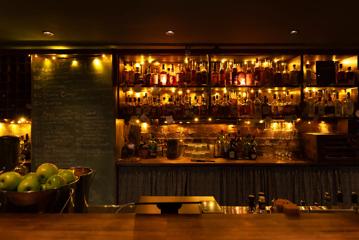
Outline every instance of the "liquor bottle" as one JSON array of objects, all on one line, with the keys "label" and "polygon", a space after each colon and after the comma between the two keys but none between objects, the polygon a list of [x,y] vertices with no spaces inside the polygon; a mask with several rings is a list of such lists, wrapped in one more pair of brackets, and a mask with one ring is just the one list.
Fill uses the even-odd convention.
[{"label": "liquor bottle", "polygon": [[225,85],[228,86],[232,84],[232,68],[231,63],[232,62],[228,61],[226,63],[226,78]]},{"label": "liquor bottle", "polygon": [[211,84],[214,86],[218,86],[219,84],[219,72],[217,70],[217,64],[215,61],[213,64],[213,68],[211,76]]},{"label": "liquor bottle", "polygon": [[345,72],[343,68],[343,65],[341,64],[339,64],[339,68],[337,74],[337,84],[345,84],[346,82]]},{"label": "liquor bottle", "polygon": [[285,104],[283,99],[280,93],[278,95],[277,101],[278,111],[278,115],[281,116],[282,116],[284,112],[284,108]]},{"label": "liquor bottle", "polygon": [[282,78],[283,80],[281,85],[289,85],[290,83],[289,75],[287,67],[287,65],[288,64],[284,63],[283,64]]},{"label": "liquor bottle", "polygon": [[305,111],[305,115],[311,118],[315,116],[315,100],[312,95],[312,91],[309,91],[309,95],[307,99],[306,100],[305,109],[306,107]]},{"label": "liquor bottle", "polygon": [[320,117],[324,115],[325,113],[325,105],[323,101],[323,99],[321,95],[319,95],[318,100],[315,104],[315,113],[316,117]]},{"label": "liquor bottle", "polygon": [[196,85],[197,83],[197,63],[193,61],[192,60],[191,73],[191,80],[190,85]]},{"label": "liquor bottle", "polygon": [[178,68],[179,70],[176,74],[179,87],[180,86],[184,86],[186,82],[186,72],[184,67],[183,64],[179,64]]},{"label": "liquor bottle", "polygon": [[221,86],[225,86],[226,79],[226,75],[224,67],[224,63],[220,63],[220,78],[219,85]]},{"label": "liquor bottle", "polygon": [[172,80],[173,80],[171,76],[171,68],[168,67],[167,70],[167,80],[166,78],[167,82],[166,80],[166,86],[171,86],[172,84]]},{"label": "liquor bottle", "polygon": [[306,66],[305,77],[305,85],[307,86],[316,85],[313,82],[313,74],[311,68],[309,64],[304,65]]},{"label": "liquor bottle", "polygon": [[252,70],[250,64],[247,65],[246,78],[246,85],[248,86],[252,86],[253,84],[253,75]]},{"label": "liquor bottle", "polygon": [[205,85],[208,84],[208,75],[206,66],[207,64],[205,61],[201,66],[201,84]]},{"label": "liquor bottle", "polygon": [[[283,85],[283,78],[282,73],[280,69],[280,65],[278,61],[275,65],[276,66],[276,70],[273,78],[273,82],[272,85],[277,86]],[[272,83],[267,84],[269,85]]]},{"label": "liquor bottle", "polygon": [[238,85],[238,75],[237,64],[235,64],[233,65],[232,76],[232,80],[231,85],[235,85],[234,86]]},{"label": "liquor bottle", "polygon": [[145,79],[144,80],[144,84],[147,86],[153,85],[151,84],[152,76],[150,65],[149,65],[146,71]]},{"label": "liquor bottle", "polygon": [[260,85],[261,81],[261,74],[260,63],[257,57],[256,62],[254,67],[253,78],[255,87],[256,86]]},{"label": "liquor bottle", "polygon": [[354,84],[355,82],[355,73],[353,72],[351,67],[348,67],[346,74],[345,73],[346,79],[346,83],[349,84]]},{"label": "liquor bottle", "polygon": [[343,110],[344,116],[349,117],[353,116],[354,110],[354,103],[351,99],[351,97],[350,92],[347,92],[347,94],[346,98],[343,103]]},{"label": "liquor bottle", "polygon": [[187,85],[191,84],[191,68],[189,63],[186,63],[185,72],[185,85]]},{"label": "liquor bottle", "polygon": [[159,76],[157,68],[155,68],[154,73],[152,76],[152,85],[157,86],[159,85]]},{"label": "liquor bottle", "polygon": [[264,96],[264,98],[262,106],[262,118],[270,117],[272,114],[271,110],[271,106],[269,105],[267,96]]},{"label": "liquor bottle", "polygon": [[135,68],[134,79],[134,84],[140,84],[140,80],[141,72],[140,74],[140,69],[138,66]]},{"label": "liquor bottle", "polygon": [[196,85],[201,85],[202,83],[202,74],[199,63],[197,66],[196,75]]},{"label": "liquor bottle", "polygon": [[257,118],[258,119],[262,117],[262,103],[260,99],[258,91],[255,94],[255,98],[253,102],[254,106],[254,114],[255,118]]},{"label": "liquor bottle", "polygon": [[327,99],[325,103],[325,115],[329,117],[333,117],[335,114],[335,109],[334,102],[333,102],[331,97],[330,94],[328,94]]},{"label": "liquor bottle", "polygon": [[133,66],[133,62],[131,62],[129,69],[129,82],[128,80],[129,85],[135,84],[134,83],[134,72],[135,74]]},{"label": "liquor bottle", "polygon": [[292,66],[293,68],[291,72],[290,73],[290,83],[291,85],[295,85],[299,83],[299,73],[300,73],[296,68],[296,64],[293,64]]},{"label": "liquor bottle", "polygon": [[246,85],[246,75],[243,69],[243,67],[241,64],[240,67],[238,74],[238,81],[239,85]]},{"label": "liquor bottle", "polygon": [[230,139],[229,147],[228,152],[228,157],[231,161],[232,160],[236,159],[236,148],[237,148],[236,144],[237,144],[235,140],[235,135],[234,137]]},{"label": "liquor bottle", "polygon": [[274,117],[278,117],[279,115],[279,108],[278,104],[277,95],[275,94],[273,94],[273,99],[271,103],[271,110],[272,114]]},{"label": "liquor bottle", "polygon": [[333,114],[337,117],[343,116],[343,107],[341,102],[339,98],[339,94],[337,91],[335,94],[335,100],[334,102],[335,114]]},{"label": "liquor bottle", "polygon": [[165,64],[162,64],[162,70],[160,74],[160,78],[159,85],[165,86],[167,82],[167,73],[165,68]]},{"label": "liquor bottle", "polygon": [[124,65],[124,69],[122,73],[122,79],[123,83],[128,84],[129,84],[130,79],[129,72],[130,67],[129,67],[128,63],[125,62]]},{"label": "liquor bottle", "polygon": [[264,70],[262,70],[263,72],[263,79],[265,79],[266,86],[267,85],[271,85],[273,82],[274,77],[273,68],[272,69],[270,61],[265,61],[264,64]]},{"label": "liquor bottle", "polygon": [[170,84],[172,86],[177,86],[177,78],[176,78],[177,76],[175,72],[174,65],[175,64],[171,64],[171,68],[170,79],[171,77]]},{"label": "liquor bottle", "polygon": [[215,158],[217,158],[221,157],[221,143],[220,136],[217,136],[216,143],[215,141],[214,148],[214,154],[213,154]]}]

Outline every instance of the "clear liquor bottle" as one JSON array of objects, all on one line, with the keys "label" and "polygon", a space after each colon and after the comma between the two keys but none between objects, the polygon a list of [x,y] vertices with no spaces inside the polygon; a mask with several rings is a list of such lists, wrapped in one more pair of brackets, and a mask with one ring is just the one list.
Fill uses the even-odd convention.
[{"label": "clear liquor bottle", "polygon": [[334,101],[333,103],[332,98],[330,94],[329,95],[328,93],[327,98],[325,102],[325,116],[329,117],[333,117],[335,114],[335,110]]},{"label": "clear liquor bottle", "polygon": [[337,91],[335,94],[334,106],[335,110],[335,115],[336,117],[340,117],[343,116],[343,108],[342,103],[339,98],[339,94]]},{"label": "clear liquor bottle", "polygon": [[220,80],[219,85],[221,86],[225,86],[226,80],[226,71],[225,73],[224,63],[221,62],[220,65]]},{"label": "clear liquor bottle", "polygon": [[354,103],[351,98],[350,92],[347,92],[347,94],[346,98],[343,103],[343,110],[344,116],[348,117],[352,117],[354,112]]}]

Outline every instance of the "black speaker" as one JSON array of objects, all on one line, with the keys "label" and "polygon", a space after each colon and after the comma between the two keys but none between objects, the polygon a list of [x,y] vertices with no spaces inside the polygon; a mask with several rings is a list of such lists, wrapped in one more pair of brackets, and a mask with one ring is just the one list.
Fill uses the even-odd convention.
[{"label": "black speaker", "polygon": [[334,85],[336,82],[336,72],[335,65],[334,61],[316,61],[316,71],[317,85],[320,86]]}]

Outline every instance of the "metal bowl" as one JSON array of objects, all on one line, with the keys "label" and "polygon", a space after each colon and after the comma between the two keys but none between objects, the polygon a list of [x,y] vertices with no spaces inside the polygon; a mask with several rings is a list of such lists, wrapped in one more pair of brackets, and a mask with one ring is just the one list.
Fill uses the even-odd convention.
[{"label": "metal bowl", "polygon": [[27,209],[27,208],[32,207],[31,209],[36,209],[40,212],[55,212],[61,210],[67,202],[69,198],[72,191],[75,187],[79,179],[78,176],[75,181],[71,183],[61,187],[57,189],[53,189],[34,192],[27,192],[5,191],[0,191],[0,198],[4,211],[15,211],[15,212]]}]

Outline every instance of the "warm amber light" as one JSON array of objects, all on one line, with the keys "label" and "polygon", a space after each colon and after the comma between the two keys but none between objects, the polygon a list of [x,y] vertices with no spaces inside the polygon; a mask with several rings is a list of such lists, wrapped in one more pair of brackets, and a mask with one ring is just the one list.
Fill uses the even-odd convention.
[{"label": "warm amber light", "polygon": [[51,60],[50,60],[47,58],[45,58],[44,63],[45,67],[50,67],[51,65]]},{"label": "warm amber light", "polygon": [[93,60],[93,63],[96,68],[100,68],[102,66],[101,61],[100,59],[96,58]]},{"label": "warm amber light", "polygon": [[52,60],[56,60],[56,56],[52,56]]},{"label": "warm amber light", "polygon": [[22,117],[16,122],[19,124],[25,123],[26,121],[27,120],[23,117]]},{"label": "warm amber light", "polygon": [[208,118],[208,121],[211,122],[212,120],[212,118]]},{"label": "warm amber light", "polygon": [[259,123],[262,123],[260,124],[264,123],[264,120],[260,120]]},{"label": "warm amber light", "polygon": [[196,117],[195,119],[194,117],[194,121],[197,122],[200,120]]},{"label": "warm amber light", "polygon": [[78,67],[78,61],[77,60],[73,60],[71,64],[71,67]]},{"label": "warm amber light", "polygon": [[182,95],[183,93],[182,89],[181,91],[180,89],[178,92],[179,95]]},{"label": "warm amber light", "polygon": [[136,122],[138,125],[140,122],[140,120],[137,119]]}]

